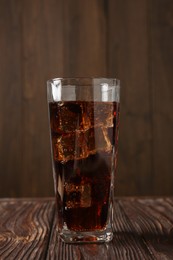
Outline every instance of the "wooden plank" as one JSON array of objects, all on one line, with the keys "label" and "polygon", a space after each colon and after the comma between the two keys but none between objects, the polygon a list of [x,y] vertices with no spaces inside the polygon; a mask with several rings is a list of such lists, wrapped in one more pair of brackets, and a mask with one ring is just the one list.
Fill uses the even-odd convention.
[{"label": "wooden plank", "polygon": [[0,59],[0,184],[0,196],[18,196],[20,193],[20,180],[19,182],[21,167],[21,121],[22,113],[21,106],[22,108],[21,93],[21,40],[20,11],[21,13],[20,5],[20,1],[16,0],[15,2],[11,0],[7,1],[3,0],[0,3],[0,54],[1,52]]},{"label": "wooden plank", "polygon": [[151,81],[153,108],[153,132],[154,144],[153,148],[154,152],[154,193],[160,195],[173,195],[173,180],[172,176],[173,170],[172,157],[173,145],[173,112],[172,114],[173,106],[173,87],[172,89],[173,81],[172,71],[173,65],[173,35],[172,31],[173,21],[173,1],[169,0],[161,1],[163,0],[152,0],[150,3],[150,48],[151,64],[150,69],[152,74]]},{"label": "wooden plank", "polygon": [[25,200],[18,200],[14,199],[10,200],[5,200],[0,200],[0,259],[16,259],[20,260],[27,259],[44,259],[49,238],[49,233],[52,221],[54,209],[54,201],[45,199],[39,200]]},{"label": "wooden plank", "polygon": [[121,208],[125,213],[128,218],[130,218],[132,224],[138,235],[143,238],[148,249],[151,253],[155,259],[173,259],[172,239],[173,229],[173,218],[172,220],[173,212],[173,198],[164,198],[150,199],[152,198],[144,199],[139,199],[135,198],[137,199],[125,200],[120,202]]},{"label": "wooden plank", "polygon": [[152,133],[151,96],[151,92],[149,84],[149,73],[148,66],[149,62],[148,43],[148,11],[147,0],[140,1],[136,0],[133,1],[109,0],[109,8],[108,55],[108,75],[120,78],[122,87],[121,92],[120,123],[119,154],[118,161],[117,190],[116,194],[121,195],[136,195],[153,194],[153,181],[154,183],[152,165]]},{"label": "wooden plank", "polygon": [[104,8],[104,1],[91,0],[85,1],[76,0],[72,1],[68,0],[64,2],[64,63],[64,72],[65,76],[72,77],[83,77],[94,77],[99,76],[103,77],[106,76],[106,46],[107,42],[106,35],[106,16]]},{"label": "wooden plank", "polygon": [[[41,28],[40,42],[41,48],[41,52],[40,56],[41,56],[43,60],[43,65],[42,63],[41,68],[44,72],[43,74],[44,80],[44,84],[49,79],[57,77],[62,77],[64,73],[64,38],[63,40],[64,34],[64,28],[63,23],[64,25],[63,7],[64,1],[62,0],[43,0],[42,6],[41,4],[42,14],[41,25],[40,30]],[[30,3],[30,1],[27,2]]]},{"label": "wooden plank", "polygon": [[97,244],[73,245],[62,243],[57,235],[56,226],[56,214],[54,214],[54,200],[50,199],[0,199],[0,259],[57,259],[61,260],[70,259],[113,259],[173,259],[172,241],[173,221],[172,217],[173,213],[173,198],[169,197],[161,198],[130,198],[120,198],[115,201],[114,227],[114,238],[112,242],[104,244]]},{"label": "wooden plank", "polygon": [[22,2],[22,20],[23,32],[22,36],[23,50],[23,121],[23,141],[22,148],[23,152],[22,165],[22,196],[49,196],[53,194],[53,181],[50,156],[50,144],[48,126],[48,116],[46,96],[46,82],[49,78],[57,76],[63,72],[63,60],[62,51],[63,47],[62,26],[63,21],[61,13],[62,9],[61,1],[57,1],[53,0],[49,1],[30,1],[26,0]]},{"label": "wooden plank", "polygon": [[0,170],[0,180],[1,184],[0,196],[17,196],[44,195],[53,194],[52,172],[51,167],[46,98],[46,79],[57,76],[118,76],[122,82],[120,139],[119,152],[119,166],[117,194],[172,194],[173,179],[171,175],[172,171],[172,139],[173,117],[170,112],[172,108],[172,56],[172,17],[173,5],[171,0],[133,1],[121,0],[97,1],[73,1],[39,0],[35,1],[23,0],[8,1],[0,0],[0,30],[1,34],[0,43],[1,56],[0,65]]},{"label": "wooden plank", "polygon": [[153,259],[153,258],[145,244],[142,238],[135,230],[132,225],[130,220],[119,206],[118,202],[117,200],[115,204],[114,225],[114,238],[112,242],[104,244],[98,244],[76,245],[66,244],[61,241],[58,236],[56,228],[56,213],[55,215],[54,224],[52,230],[52,232],[48,249],[47,259],[66,259],[70,260],[75,259],[113,259],[111,260],[118,259]]}]

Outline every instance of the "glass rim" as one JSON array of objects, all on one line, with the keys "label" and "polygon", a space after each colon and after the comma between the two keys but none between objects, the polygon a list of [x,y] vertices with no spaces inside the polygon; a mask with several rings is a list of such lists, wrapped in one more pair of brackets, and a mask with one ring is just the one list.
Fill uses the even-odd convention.
[{"label": "glass rim", "polygon": [[119,85],[120,87],[120,79],[111,77],[55,77],[50,79],[49,80],[48,78],[47,83],[52,83],[58,80],[77,80],[75,81],[84,80],[109,80],[116,81],[116,85]]}]

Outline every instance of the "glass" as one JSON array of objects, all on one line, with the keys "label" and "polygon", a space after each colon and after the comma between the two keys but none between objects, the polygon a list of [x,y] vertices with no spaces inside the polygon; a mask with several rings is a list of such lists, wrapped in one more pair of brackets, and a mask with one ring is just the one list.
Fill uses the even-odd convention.
[{"label": "glass", "polygon": [[63,241],[69,243],[80,243],[107,242],[112,240],[113,236],[112,224],[113,216],[114,186],[114,179],[117,163],[117,154],[120,96],[120,83],[118,79],[98,78],[55,78],[47,82],[47,93],[49,112],[52,160],[57,210],[57,221],[58,233]]}]

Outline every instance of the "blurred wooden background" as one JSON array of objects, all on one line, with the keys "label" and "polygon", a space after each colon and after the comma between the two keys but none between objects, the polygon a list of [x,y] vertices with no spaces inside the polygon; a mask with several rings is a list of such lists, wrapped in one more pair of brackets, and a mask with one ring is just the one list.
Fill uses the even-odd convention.
[{"label": "blurred wooden background", "polygon": [[117,176],[117,195],[173,195],[173,0],[48,0],[0,0],[0,193],[0,197],[21,196],[53,196],[53,186],[50,156],[46,95],[46,80],[53,77],[60,76],[107,76],[120,78],[122,87],[121,96],[121,116],[119,154],[119,164]]}]

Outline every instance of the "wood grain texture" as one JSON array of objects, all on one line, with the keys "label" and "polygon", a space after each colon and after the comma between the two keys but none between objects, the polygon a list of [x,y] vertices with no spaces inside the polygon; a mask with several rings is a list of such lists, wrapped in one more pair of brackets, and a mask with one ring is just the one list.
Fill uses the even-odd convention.
[{"label": "wood grain texture", "polygon": [[173,237],[173,198],[123,198],[115,201],[114,228],[114,238],[112,242],[107,244],[94,245],[69,245],[62,243],[57,234],[56,227],[56,219],[54,223],[48,251],[47,259],[121,259],[165,259],[165,260],[173,258],[173,251],[172,247]]},{"label": "wood grain texture", "polygon": [[106,34],[107,30],[106,23],[107,22],[105,12],[104,5],[104,1],[92,0],[84,1],[76,0],[72,1],[68,0],[64,2],[64,8],[63,6],[64,14],[64,62],[65,66],[64,71],[65,75],[69,77],[79,76],[88,77],[106,76],[106,72],[107,66],[106,62],[107,60],[106,54],[107,48],[107,41]]},{"label": "wood grain texture", "polygon": [[5,199],[0,201],[0,259],[39,259],[44,259],[46,252],[53,215],[54,207],[53,208],[54,202],[51,200],[14,200],[7,200]]},{"label": "wood grain texture", "polygon": [[121,90],[120,124],[119,161],[117,179],[117,194],[122,194],[126,195],[135,194],[141,195],[148,194],[152,194],[153,188],[152,150],[152,132],[151,123],[152,125],[150,96],[151,92],[149,86],[149,72],[148,67],[149,63],[148,50],[148,11],[147,0],[139,1],[138,0],[132,1],[111,0],[109,6],[109,40],[108,55],[109,61],[108,65],[109,71],[109,76],[113,76],[117,75],[121,80],[122,89]]},{"label": "wood grain texture", "polygon": [[87,244],[81,245],[65,244],[59,238],[56,229],[56,217],[54,200],[50,199],[0,199],[0,259],[20,259],[51,259],[65,260],[92,259],[96,260],[103,259],[108,260],[121,259],[119,260],[138,259],[157,259],[172,260],[173,256],[173,251],[172,247],[173,239],[173,198],[169,197],[152,198],[128,197],[126,198],[116,198],[114,206],[115,211],[113,224],[114,236],[112,242],[104,244]]},{"label": "wood grain texture", "polygon": [[151,62],[150,66],[151,74],[151,84],[153,105],[153,109],[152,113],[153,117],[153,136],[154,140],[153,147],[154,174],[155,184],[154,190],[156,194],[160,193],[164,195],[168,195],[172,193],[173,181],[172,173],[173,171],[173,165],[172,163],[173,157],[172,153],[173,149],[173,112],[172,114],[173,106],[173,78],[172,74],[173,62],[173,32],[172,34],[173,26],[173,2],[170,0],[162,1],[160,0],[156,1],[151,1],[150,16],[150,20],[151,24],[150,29],[150,48]]},{"label": "wood grain texture", "polygon": [[173,104],[173,79],[172,75],[173,47],[172,21],[173,4],[171,0],[133,0],[92,0],[84,1],[76,0],[72,1],[54,0],[0,0],[0,144],[0,196],[53,196],[53,183],[50,154],[46,93],[46,80],[53,77],[62,76],[107,76],[120,78],[122,87],[121,96],[121,113],[117,183],[117,195],[173,195],[172,161],[173,139],[173,118],[172,114]]},{"label": "wood grain texture", "polygon": [[[51,30],[48,35],[50,24],[44,27],[45,21],[45,9],[44,2],[40,1],[30,1],[26,0],[21,2],[22,6],[22,53],[23,57],[22,86],[22,115],[23,113],[22,122],[22,159],[21,166],[22,164],[21,180],[22,192],[23,196],[43,196],[47,194],[51,194],[53,189],[52,178],[52,174],[50,160],[49,136],[48,127],[46,93],[46,77],[48,77],[48,73],[46,69],[49,64],[47,61],[46,47],[47,41],[49,44],[49,39],[46,38],[51,36]],[[52,11],[54,7],[51,1]],[[50,68],[48,70],[50,74]],[[51,17],[51,12],[49,14]]]},{"label": "wood grain texture", "polygon": [[153,259],[141,236],[137,233],[135,229],[134,229],[130,220],[119,206],[118,201],[115,202],[114,227],[114,238],[112,242],[107,244],[103,244],[95,245],[97,244],[79,245],[74,245],[64,244],[59,238],[56,229],[56,218],[54,219],[54,223],[50,240],[47,259],[71,259],[69,260],[76,259],[113,259],[111,260],[118,259]]},{"label": "wood grain texture", "polygon": [[130,204],[128,200],[120,202],[121,208],[125,213],[127,217],[131,220],[132,225],[134,229],[142,238],[151,254],[153,255],[154,259],[173,259],[173,250],[172,246],[173,240],[173,198],[159,198],[154,200],[150,198],[146,199],[131,199]]},{"label": "wood grain texture", "polygon": [[0,74],[0,184],[0,196],[18,196],[20,193],[20,189],[21,155],[21,120],[22,116],[21,81],[21,39],[20,16],[21,10],[19,4],[18,6],[19,1],[9,1],[7,6],[7,2],[2,0],[0,3]]}]

